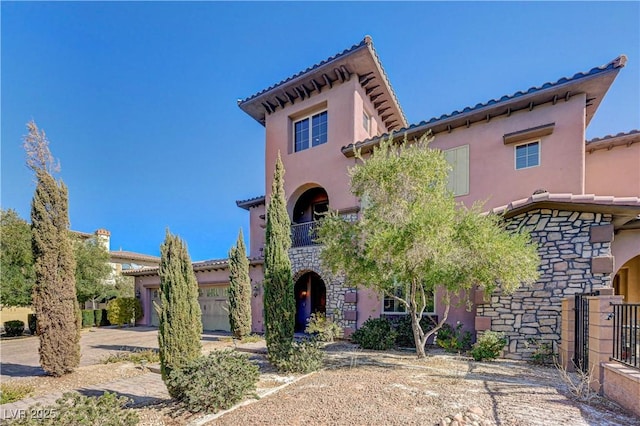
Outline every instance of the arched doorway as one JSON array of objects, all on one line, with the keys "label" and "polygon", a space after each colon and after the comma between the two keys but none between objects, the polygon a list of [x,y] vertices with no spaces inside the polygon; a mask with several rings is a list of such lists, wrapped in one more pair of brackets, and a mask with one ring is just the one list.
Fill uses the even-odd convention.
[{"label": "arched doorway", "polygon": [[314,272],[307,272],[296,281],[294,291],[296,303],[295,332],[304,332],[309,318],[312,313],[326,313],[326,287],[324,282],[319,275]]},{"label": "arched doorway", "polygon": [[303,192],[295,203],[292,212],[292,247],[310,246],[316,244],[316,224],[329,209],[329,202],[327,193],[322,187],[314,187]]},{"label": "arched doorway", "polygon": [[640,255],[637,255],[629,260],[619,269],[614,278],[613,283],[615,294],[624,296],[624,302],[629,303],[640,303]]}]

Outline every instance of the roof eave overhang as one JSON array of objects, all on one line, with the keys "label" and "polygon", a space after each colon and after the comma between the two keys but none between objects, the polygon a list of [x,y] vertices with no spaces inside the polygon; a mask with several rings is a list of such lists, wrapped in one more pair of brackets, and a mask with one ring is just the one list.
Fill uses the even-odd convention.
[{"label": "roof eave overhang", "polygon": [[[194,272],[204,272],[228,269],[228,261],[222,261],[208,262],[197,262],[192,264]],[[123,271],[123,275],[134,276],[157,276],[159,272],[159,267],[155,267],[151,268],[144,268],[136,270],[131,270]],[[264,260],[260,258],[249,259],[249,266],[256,266],[263,265]]]},{"label": "roof eave overhang", "polygon": [[[469,127],[473,124],[481,122],[488,122],[495,117],[508,116],[518,111],[531,110],[540,105],[567,101],[575,95],[586,94],[586,125],[588,125],[621,68],[613,68],[595,74],[558,84],[516,97],[459,113],[442,119],[433,119],[426,123],[417,125],[408,129],[400,129],[393,138],[402,138],[406,134],[409,140],[416,139],[430,130],[434,135],[445,131],[450,132],[454,129],[461,127]],[[369,152],[379,144],[380,140],[389,135],[382,136],[344,147],[340,150],[347,157],[354,157],[356,149],[360,149],[363,154]]]},{"label": "roof eave overhang", "polygon": [[260,93],[238,103],[241,109],[264,126],[266,122],[266,116],[331,88],[336,85],[355,79],[365,88],[379,114],[383,119],[389,131],[408,126],[407,121],[369,38],[365,38],[363,42],[346,53],[338,55],[315,67],[311,68],[288,80],[283,81]]}]

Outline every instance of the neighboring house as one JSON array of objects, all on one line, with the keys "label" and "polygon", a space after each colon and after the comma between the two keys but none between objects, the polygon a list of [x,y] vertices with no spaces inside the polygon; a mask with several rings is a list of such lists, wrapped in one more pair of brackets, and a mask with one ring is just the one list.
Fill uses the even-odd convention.
[{"label": "neighboring house", "polygon": [[[296,328],[301,331],[311,311],[322,311],[345,327],[346,335],[352,332],[371,316],[403,315],[401,306],[367,289],[351,287],[341,280],[324,275],[319,260],[320,248],[310,237],[319,214],[331,208],[351,219],[357,219],[361,202],[351,194],[347,169],[355,164],[354,147],[367,152],[392,131],[395,137],[417,138],[429,130],[436,136],[430,147],[443,150],[453,168],[449,183],[457,201],[469,206],[476,200],[486,200],[485,209],[506,215],[508,228],[524,225],[540,245],[541,277],[531,288],[522,288],[511,296],[493,295],[487,302],[477,294],[472,294],[473,309],[455,308],[450,314],[450,322],[461,321],[470,332],[489,329],[505,331],[509,339],[508,356],[519,358],[527,355],[530,338],[556,342],[560,337],[560,304],[563,297],[603,287],[613,287],[629,301],[640,301],[640,133],[635,131],[585,142],[585,130],[626,59],[623,55],[606,65],[431,119],[410,126],[368,36],[362,42],[237,103],[241,109],[265,127],[265,195],[236,203],[250,214],[249,256],[252,260],[254,331],[262,331],[262,257],[265,235],[265,204],[268,200],[276,157],[280,151],[285,169],[285,192],[292,225],[293,246],[290,252],[298,311]],[[159,281],[141,270],[133,273],[147,309]],[[216,262],[216,280],[203,273],[201,286],[229,286],[225,261]],[[437,293],[433,310],[436,315],[443,315]],[[194,263],[195,269],[212,267]]]}]

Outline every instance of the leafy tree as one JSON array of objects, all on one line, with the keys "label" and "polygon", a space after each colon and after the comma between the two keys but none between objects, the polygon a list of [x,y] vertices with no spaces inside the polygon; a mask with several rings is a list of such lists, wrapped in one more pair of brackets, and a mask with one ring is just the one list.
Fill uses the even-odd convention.
[{"label": "leafy tree", "polygon": [[292,346],[295,323],[295,311],[294,288],[288,251],[291,246],[290,221],[286,207],[284,188],[284,169],[279,153],[278,155],[272,185],[271,195],[266,214],[266,238],[264,254],[264,299],[265,335],[269,358],[273,362],[287,358]]},{"label": "leafy tree", "polygon": [[198,302],[198,285],[186,245],[178,236],[174,236],[167,229],[165,239],[161,247],[161,258],[159,270],[160,282],[160,295],[161,305],[156,307],[159,318],[159,328],[158,337],[162,376],[172,397],[179,398],[178,391],[168,383],[169,373],[174,369],[179,369],[183,367],[189,362],[199,357],[201,353],[200,337],[202,332],[201,311]]},{"label": "leafy tree", "polygon": [[35,278],[34,264],[31,243],[32,237],[30,225],[20,217],[14,209],[4,210],[0,209],[0,288],[0,306],[27,306],[32,304],[32,291]]},{"label": "leafy tree", "polygon": [[95,301],[109,297],[115,293],[115,287],[107,281],[111,274],[111,268],[109,264],[109,253],[101,243],[94,236],[86,240],[76,237],[74,239],[74,253],[76,260],[76,268],[75,273],[77,297],[79,302],[83,304],[87,301],[93,302],[93,309],[96,309]]},{"label": "leafy tree", "polygon": [[35,284],[33,294],[33,304],[38,320],[37,325],[40,342],[40,363],[44,370],[55,377],[72,372],[80,363],[80,323],[78,319],[80,315],[76,298],[75,275],[75,262],[72,245],[69,237],[68,194],[67,188],[62,181],[58,181],[51,175],[59,170],[49,149],[49,144],[44,131],[40,131],[32,120],[27,125],[28,133],[24,138],[24,145],[27,155],[27,164],[36,174],[36,187],[31,206],[32,247],[35,264]]},{"label": "leafy tree", "polygon": [[[483,215],[478,204],[469,209],[456,204],[452,194],[446,189],[449,166],[441,151],[428,148],[430,140],[426,137],[410,145],[406,139],[397,147],[390,136],[376,147],[370,157],[364,159],[360,152],[355,153],[360,162],[350,170],[351,190],[355,195],[365,200],[360,221],[348,222],[334,212],[323,220],[318,239],[324,246],[321,256],[324,265],[334,272],[343,271],[349,284],[369,287],[400,302],[411,317],[417,355],[424,358],[426,340],[446,323],[451,303],[450,295],[479,286],[488,294],[500,288],[508,294],[524,283],[531,283],[537,279],[539,260],[536,247],[525,232],[510,233],[503,228],[501,216]],[[444,313],[434,328],[425,332],[419,322],[429,301],[429,297],[437,288],[444,289]],[[399,285],[402,291],[396,291]]]},{"label": "leafy tree", "polygon": [[249,274],[249,263],[246,255],[246,251],[242,229],[240,229],[237,241],[236,246],[232,247],[229,253],[229,269],[230,277],[229,300],[229,316],[231,331],[236,337],[240,339],[251,334],[251,284]]}]

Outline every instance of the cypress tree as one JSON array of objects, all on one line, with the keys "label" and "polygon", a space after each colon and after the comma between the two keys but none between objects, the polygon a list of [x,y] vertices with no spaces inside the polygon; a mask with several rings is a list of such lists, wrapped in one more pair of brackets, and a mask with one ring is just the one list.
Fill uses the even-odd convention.
[{"label": "cypress tree", "polygon": [[[166,384],[171,370],[180,368],[188,362],[197,358],[201,355],[201,348],[200,339],[202,331],[202,324],[201,311],[198,302],[198,285],[186,245],[178,236],[174,236],[167,229],[165,239],[161,247],[161,258],[159,270],[160,282],[160,295],[161,305],[157,308],[159,319],[159,327],[158,338],[162,377]],[[176,390],[168,386],[168,390],[171,396],[178,397]]]},{"label": "cypress tree", "polygon": [[249,263],[246,254],[242,229],[240,229],[237,241],[236,246],[232,247],[229,253],[229,268],[230,276],[229,299],[229,316],[231,331],[235,337],[240,339],[251,334],[251,286],[249,274]]},{"label": "cypress tree", "polygon": [[44,131],[40,131],[32,120],[27,124],[28,134],[24,138],[24,146],[27,153],[27,166],[36,173],[36,188],[31,205],[32,239],[35,273],[35,283],[33,291],[33,304],[37,319],[37,332],[40,342],[39,351],[41,367],[48,373],[55,376],[60,376],[71,372],[78,367],[80,359],[80,335],[79,308],[76,301],[75,262],[72,245],[69,235],[68,198],[67,188],[62,181],[58,181],[51,175],[59,170],[49,149],[49,144]]},{"label": "cypress tree", "polygon": [[292,345],[295,323],[295,311],[294,288],[291,270],[291,264],[288,253],[291,246],[290,221],[286,207],[284,188],[284,169],[279,153],[278,155],[272,185],[271,197],[267,208],[266,219],[266,240],[264,254],[264,300],[265,334],[269,358],[273,361],[281,360],[287,357]]}]

